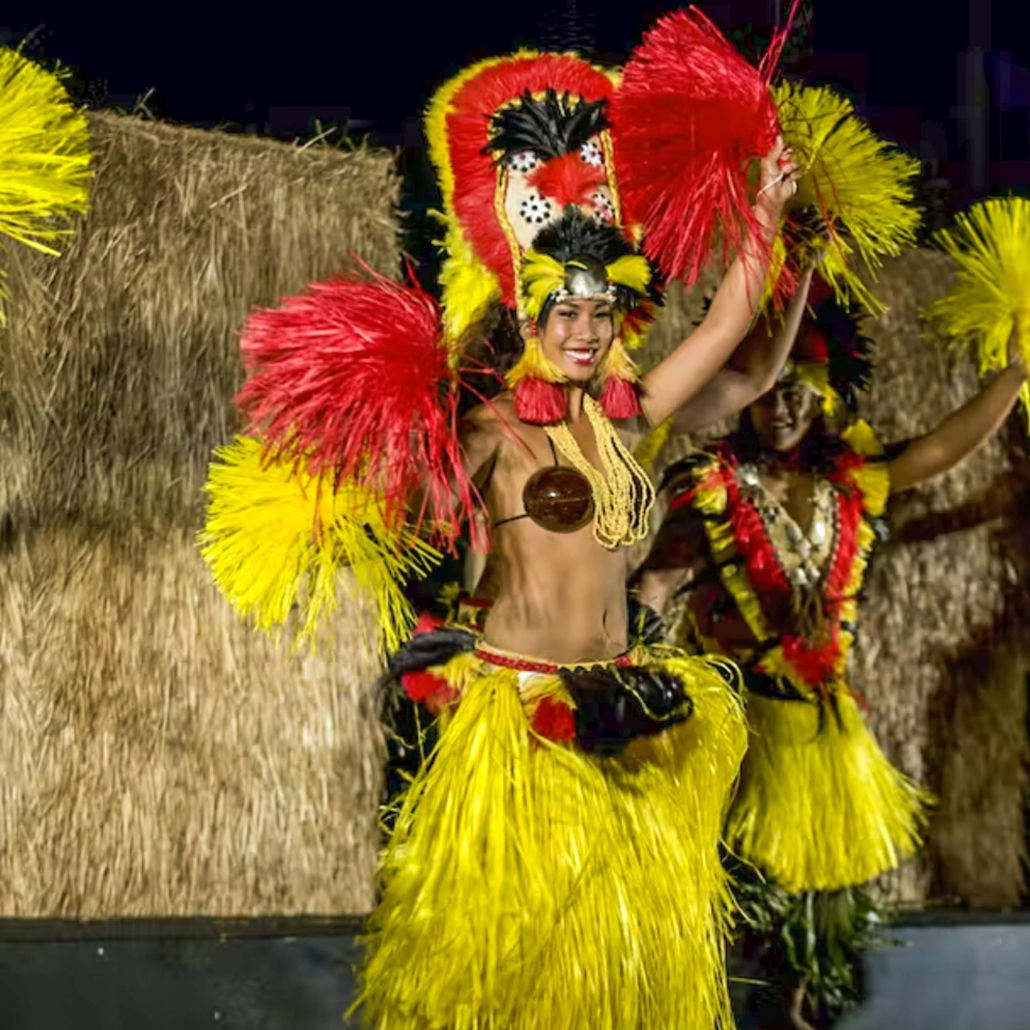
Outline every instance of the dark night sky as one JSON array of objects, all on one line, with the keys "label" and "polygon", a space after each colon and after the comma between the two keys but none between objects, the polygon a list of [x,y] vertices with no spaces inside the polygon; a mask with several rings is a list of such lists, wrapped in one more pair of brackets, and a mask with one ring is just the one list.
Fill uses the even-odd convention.
[{"label": "dark night sky", "polygon": [[[417,117],[435,85],[473,58],[509,50],[519,44],[561,46],[569,9],[598,54],[617,60],[638,40],[640,31],[672,4],[572,0],[479,6],[471,17],[468,4],[300,3],[254,6],[235,14],[188,4],[128,8],[121,16],[108,7],[5,3],[0,23],[0,40],[13,41],[40,25],[35,50],[77,68],[86,79],[105,81],[107,102],[125,105],[152,87],[159,116],[197,124],[229,123],[284,134],[308,132],[314,116],[330,122],[348,118],[383,143],[418,145]],[[1030,40],[1024,3],[1013,0],[863,0],[816,0],[810,77],[840,86],[853,95],[878,131],[944,163],[946,173],[964,190],[977,173],[967,167],[977,148],[969,142],[970,119],[959,110],[973,102],[987,111],[982,193],[1030,181]],[[768,26],[777,0],[713,0],[699,5],[725,29],[749,21]],[[988,54],[979,100],[962,63],[966,49],[978,42]],[[504,10],[504,23],[487,12]]]}]

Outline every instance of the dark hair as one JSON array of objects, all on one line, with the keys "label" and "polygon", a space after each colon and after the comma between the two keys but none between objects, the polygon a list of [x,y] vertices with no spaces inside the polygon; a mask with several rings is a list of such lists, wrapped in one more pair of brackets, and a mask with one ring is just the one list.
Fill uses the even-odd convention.
[{"label": "dark hair", "polygon": [[520,359],[524,345],[515,313],[498,302],[490,308],[485,316],[472,330],[463,349],[464,359],[461,377],[462,382],[458,408],[459,417],[477,405],[495,397],[507,389],[504,376]]}]

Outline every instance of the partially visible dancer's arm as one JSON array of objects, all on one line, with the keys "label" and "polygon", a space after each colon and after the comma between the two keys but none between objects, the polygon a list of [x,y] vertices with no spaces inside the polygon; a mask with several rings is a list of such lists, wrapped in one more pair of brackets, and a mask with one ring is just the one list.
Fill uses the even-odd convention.
[{"label": "partially visible dancer's arm", "polygon": [[1009,364],[991,383],[929,433],[912,441],[889,465],[891,493],[896,493],[910,488],[948,470],[991,438],[1005,421],[1028,378],[1027,366],[1015,349],[1015,329],[1009,341]]},{"label": "partially visible dancer's arm", "polygon": [[755,211],[765,238],[759,241],[749,240],[743,252],[736,257],[721,282],[704,321],[662,361],[642,378],[642,408],[651,426],[656,426],[672,415],[712,380],[747,334],[760,301],[772,245],[785,201],[794,193],[800,171],[780,138],[773,150],[762,160],[761,187]]},{"label": "partially visible dancer's arm", "polygon": [[742,410],[773,387],[791,351],[804,314],[815,267],[814,263],[805,269],[775,334],[771,334],[764,325],[758,324],[734,352],[729,361],[703,389],[681,407],[673,417],[673,426],[677,433],[694,432]]}]

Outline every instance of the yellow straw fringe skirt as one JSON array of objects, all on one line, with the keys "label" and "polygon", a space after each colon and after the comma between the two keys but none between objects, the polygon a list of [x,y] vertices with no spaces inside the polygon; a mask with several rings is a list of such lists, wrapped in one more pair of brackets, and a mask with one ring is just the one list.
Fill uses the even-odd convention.
[{"label": "yellow straw fringe skirt", "polygon": [[869,731],[852,695],[841,690],[837,696],[840,721],[828,710],[820,727],[817,706],[802,701],[773,699],[750,692],[747,696],[749,747],[742,769],[740,786],[727,821],[726,838],[730,847],[790,892],[839,889],[864,882],[893,867],[917,849],[930,797],[889,763]]},{"label": "yellow straw fringe skirt", "polygon": [[442,728],[438,744],[405,794],[381,866],[381,902],[370,920],[359,1001],[368,1024],[380,1030],[705,1030],[732,1026],[725,975],[724,952],[731,901],[716,846],[747,738],[739,699],[710,662],[668,651],[677,657],[642,660],[672,673],[683,683],[694,708],[688,720],[631,743],[619,757],[601,758],[533,734],[526,711],[545,696],[569,703],[558,675],[516,672],[465,653],[435,671],[461,692],[461,700]]}]

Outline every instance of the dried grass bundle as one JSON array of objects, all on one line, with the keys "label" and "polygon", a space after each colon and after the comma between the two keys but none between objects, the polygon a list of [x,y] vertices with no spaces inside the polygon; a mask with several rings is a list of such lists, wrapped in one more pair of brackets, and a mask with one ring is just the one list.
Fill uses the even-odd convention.
[{"label": "dried grass bundle", "polygon": [[388,152],[298,147],[98,113],[90,115],[96,171],[91,209],[63,259],[11,254],[11,324],[0,336],[0,738],[0,913],[9,916],[89,917],[364,913],[372,906],[380,764],[377,719],[367,695],[375,661],[358,650],[370,613],[349,607],[336,631],[343,644],[334,662],[280,652],[242,623],[216,592],[194,543],[203,519],[202,485],[212,449],[231,440],[232,397],[242,378],[237,334],[247,312],[351,263],[351,250],[388,275],[398,268],[396,168]]}]

